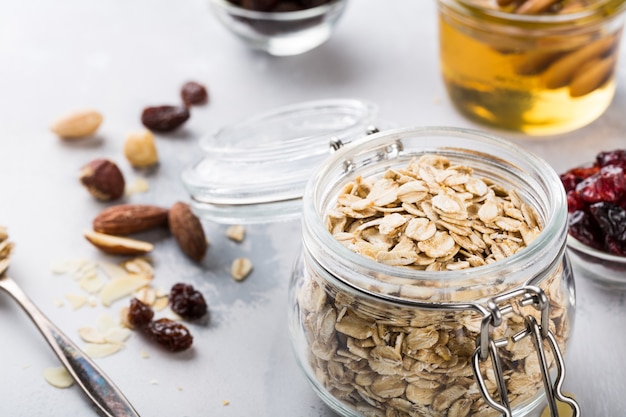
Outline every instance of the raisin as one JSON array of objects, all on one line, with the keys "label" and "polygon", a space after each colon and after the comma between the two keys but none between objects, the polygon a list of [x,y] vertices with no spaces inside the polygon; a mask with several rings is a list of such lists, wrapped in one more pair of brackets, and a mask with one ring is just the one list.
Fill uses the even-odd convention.
[{"label": "raisin", "polygon": [[177,283],[171,289],[169,298],[172,310],[184,318],[193,320],[203,317],[207,312],[207,304],[202,294],[190,285],[182,283]]},{"label": "raisin", "polygon": [[148,107],[144,109],[141,116],[141,120],[145,127],[151,130],[159,132],[168,132],[176,129],[189,119],[190,115],[189,110],[184,106],[178,106],[164,105],[162,106]]},{"label": "raisin", "polygon": [[187,327],[182,324],[166,318],[162,318],[149,323],[146,329],[147,334],[151,336],[157,343],[163,346],[170,351],[175,352],[179,352],[190,348],[193,342],[193,338]]},{"label": "raisin", "polygon": [[602,250],[603,248],[603,240],[600,228],[590,214],[583,210],[579,210],[569,214],[568,218],[569,232],[571,235],[584,244],[591,247]]},{"label": "raisin", "polygon": [[626,210],[619,206],[605,202],[601,202],[593,204],[589,207],[589,211],[600,228],[604,235],[618,242],[626,243]]},{"label": "raisin", "polygon": [[131,325],[135,328],[140,329],[144,328],[150,323],[154,316],[154,312],[151,307],[145,304],[136,298],[132,298],[130,302],[130,306],[128,314],[128,320]]},{"label": "raisin", "polygon": [[616,203],[623,197],[626,192],[626,180],[624,171],[621,167],[610,165],[603,168],[597,173],[585,179],[576,186],[576,192],[580,195],[581,199],[590,204],[602,201]]},{"label": "raisin", "polygon": [[206,89],[203,85],[193,81],[191,81],[184,84],[181,89],[181,97],[186,106],[198,105],[206,103],[208,100],[208,94]]}]

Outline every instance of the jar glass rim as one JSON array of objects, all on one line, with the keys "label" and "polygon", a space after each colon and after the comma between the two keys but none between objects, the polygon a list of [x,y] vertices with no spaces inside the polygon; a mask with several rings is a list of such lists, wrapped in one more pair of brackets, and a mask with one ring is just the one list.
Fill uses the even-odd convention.
[{"label": "jar glass rim", "polygon": [[[533,277],[549,268],[553,262],[541,262],[547,251],[552,251],[552,259],[564,254],[567,231],[567,214],[565,193],[557,174],[547,162],[513,143],[477,130],[448,127],[418,127],[389,130],[364,138],[341,149],[325,161],[308,183],[305,193],[303,209],[303,229],[305,245],[319,264],[339,279],[361,290],[375,288],[375,294],[387,298],[389,294],[398,294],[398,284],[388,282],[380,277],[391,277],[416,282],[443,284],[443,289],[451,289],[469,280],[478,280],[482,277],[504,277],[508,273],[515,274],[521,271]],[[364,148],[374,148],[410,137],[423,139],[435,143],[431,148],[436,149],[438,140],[445,138],[455,139],[460,138],[476,147],[455,149],[461,152],[475,152],[486,145],[502,150],[507,154],[519,156],[538,179],[544,194],[540,202],[547,205],[543,218],[543,230],[533,242],[522,250],[504,259],[491,264],[454,271],[420,271],[382,264],[350,250],[337,241],[326,228],[324,222],[323,201],[328,197],[328,187],[348,161],[354,160]],[[501,164],[507,164],[502,158],[495,157]],[[442,154],[453,147],[441,148]],[[341,270],[350,276],[345,278]]]},{"label": "jar glass rim", "polygon": [[327,3],[311,8],[301,10],[285,12],[268,12],[244,9],[226,0],[210,0],[215,7],[219,7],[226,10],[231,14],[243,18],[264,20],[285,21],[296,21],[321,16],[340,5],[347,2],[347,0],[331,0]]},{"label": "jar glass rim", "polygon": [[576,12],[559,14],[526,14],[512,13],[507,11],[484,7],[473,3],[472,0],[438,0],[439,6],[444,6],[473,15],[477,18],[487,19],[495,23],[506,24],[528,25],[546,27],[552,27],[569,26],[573,24],[587,21],[592,22],[599,20],[604,20],[612,16],[622,13],[626,8],[626,0],[602,0],[594,3]]}]

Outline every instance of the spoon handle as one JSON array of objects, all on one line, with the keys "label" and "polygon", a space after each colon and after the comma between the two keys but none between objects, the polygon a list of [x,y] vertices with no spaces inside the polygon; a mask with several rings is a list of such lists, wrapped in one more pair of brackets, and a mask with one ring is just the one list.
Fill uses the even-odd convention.
[{"label": "spoon handle", "polygon": [[75,381],[101,412],[105,417],[139,417],[139,415],[122,393],[95,363],[86,355],[42,313],[10,277],[0,275],[0,287],[13,297],[26,312],[39,329],[46,340]]}]

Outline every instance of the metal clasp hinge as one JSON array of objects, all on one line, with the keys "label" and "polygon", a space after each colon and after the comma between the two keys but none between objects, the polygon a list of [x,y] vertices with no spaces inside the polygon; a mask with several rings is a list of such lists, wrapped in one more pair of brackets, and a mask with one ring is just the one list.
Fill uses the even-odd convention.
[{"label": "metal clasp hinge", "polygon": [[[573,410],[573,417],[580,417],[580,408],[575,400],[563,394],[562,389],[565,372],[563,357],[553,334],[549,329],[549,301],[545,293],[539,288],[535,286],[526,286],[493,298],[487,303],[488,313],[483,317],[480,334],[476,342],[477,346],[472,357],[472,365],[478,387],[487,404],[498,411],[505,417],[513,417],[510,405],[500,357],[498,349],[509,344],[507,339],[494,340],[491,335],[493,328],[501,326],[503,316],[513,311],[512,303],[516,298],[521,307],[531,305],[537,310],[541,312],[540,325],[533,316],[525,316],[525,329],[510,338],[514,342],[518,342],[527,336],[531,336],[539,360],[544,388],[551,416],[559,417],[556,400],[560,401],[568,405]],[[490,394],[479,365],[490,357],[496,379],[499,402]],[[549,366],[543,341],[547,341],[557,366],[557,375],[553,384],[551,380]]]}]

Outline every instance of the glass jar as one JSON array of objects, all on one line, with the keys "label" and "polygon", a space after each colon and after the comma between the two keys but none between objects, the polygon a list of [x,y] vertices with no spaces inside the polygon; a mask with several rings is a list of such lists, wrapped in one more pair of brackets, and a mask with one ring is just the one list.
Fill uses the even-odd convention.
[{"label": "glass jar", "polygon": [[[314,389],[326,403],[342,416],[526,416],[547,398],[553,408],[557,398],[578,411],[578,406],[559,392],[563,376],[561,353],[569,340],[574,318],[575,296],[573,276],[565,250],[567,231],[567,211],[565,195],[558,176],[547,163],[506,141],[474,131],[450,128],[411,128],[384,131],[347,145],[329,157],[308,184],[303,200],[303,249],[295,264],[290,285],[290,329],[297,360]],[[536,210],[544,228],[535,240],[516,254],[488,265],[455,271],[426,272],[382,264],[351,251],[336,240],[326,228],[325,216],[334,206],[343,187],[358,176],[366,178],[380,176],[388,169],[403,168],[414,158],[424,154],[446,156],[450,161],[472,167],[476,176],[483,177],[507,189],[513,189]],[[545,390],[542,374],[549,386]]]},{"label": "glass jar", "polygon": [[545,135],[563,133],[586,125],[598,118],[610,104],[615,92],[615,71],[623,23],[624,0],[570,1],[545,2],[527,0],[519,7],[533,3],[553,4],[549,10],[540,14],[531,14],[515,8],[520,2],[498,7],[495,1],[473,0],[438,0],[439,10],[440,61],[443,78],[450,98],[460,112],[472,119],[495,127],[535,135]]}]

